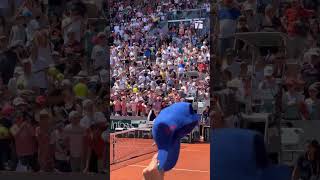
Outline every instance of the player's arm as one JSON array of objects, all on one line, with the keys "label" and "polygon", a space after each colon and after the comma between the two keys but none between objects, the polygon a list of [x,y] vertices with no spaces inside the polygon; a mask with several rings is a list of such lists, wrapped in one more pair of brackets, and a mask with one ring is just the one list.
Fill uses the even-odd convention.
[{"label": "player's arm", "polygon": [[294,169],[292,173],[292,180],[299,180],[300,174],[300,169],[303,159],[304,158],[300,157],[299,158],[296,163]]},{"label": "player's arm", "polygon": [[299,180],[299,177],[300,173],[298,168],[296,167],[298,166],[295,166],[292,174],[292,180]]}]

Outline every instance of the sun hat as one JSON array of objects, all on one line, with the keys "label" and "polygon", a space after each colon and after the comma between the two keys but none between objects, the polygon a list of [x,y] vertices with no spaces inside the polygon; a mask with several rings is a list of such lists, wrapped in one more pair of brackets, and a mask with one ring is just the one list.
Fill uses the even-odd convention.
[{"label": "sun hat", "polygon": [[13,100],[13,104],[14,106],[25,105],[27,104],[23,98],[19,97],[18,97]]},{"label": "sun hat", "polygon": [[86,79],[88,76],[88,72],[87,72],[83,70],[82,70],[75,76],[73,77],[76,79]]},{"label": "sun hat", "polygon": [[23,73],[23,68],[19,66],[17,66],[16,68],[15,66],[14,73],[14,74],[18,75],[22,75],[24,72]]},{"label": "sun hat", "polygon": [[157,145],[158,149],[158,156],[159,164],[158,168],[163,171],[168,171],[172,169],[176,164],[179,157],[180,147],[180,139],[189,134],[198,123],[200,118],[194,111],[190,103],[182,102],[172,104],[172,105],[162,110],[159,115],[155,119],[152,131],[153,138]]},{"label": "sun hat", "polygon": [[80,117],[80,113],[77,111],[71,111],[68,116],[69,119],[72,119]]},{"label": "sun hat", "polygon": [[39,117],[40,119],[39,120],[43,119],[41,118],[46,118],[50,117],[50,113],[45,109],[42,109],[39,113]]},{"label": "sun hat", "polygon": [[99,76],[91,76],[89,82],[96,83],[99,81]]},{"label": "sun hat", "polygon": [[69,79],[65,79],[61,81],[61,86],[66,87],[68,87],[72,85],[71,81]]},{"label": "sun hat", "polygon": [[311,84],[308,89],[311,90],[319,92],[320,83],[318,82]]},{"label": "sun hat", "polygon": [[241,81],[238,79],[234,79],[228,82],[227,83],[227,87],[230,88],[240,88],[241,86]]},{"label": "sun hat", "polygon": [[22,60],[22,64],[29,64],[33,62],[28,58]]},{"label": "sun hat", "polygon": [[249,130],[242,129],[229,128],[221,129],[216,129],[210,133],[211,141],[214,145],[210,150],[210,155],[211,167],[214,167],[211,172],[219,172],[212,174],[212,179],[220,179],[229,180],[233,179],[242,180],[287,180],[291,179],[291,169],[287,166],[274,165],[269,164],[268,160],[267,151],[265,146],[264,137],[257,132]]},{"label": "sun hat", "polygon": [[254,10],[254,9],[252,5],[253,4],[248,3],[244,3],[243,10],[245,11]]},{"label": "sun hat", "polygon": [[82,106],[85,107],[91,106],[95,103],[93,101],[89,99],[86,99],[82,102]]}]

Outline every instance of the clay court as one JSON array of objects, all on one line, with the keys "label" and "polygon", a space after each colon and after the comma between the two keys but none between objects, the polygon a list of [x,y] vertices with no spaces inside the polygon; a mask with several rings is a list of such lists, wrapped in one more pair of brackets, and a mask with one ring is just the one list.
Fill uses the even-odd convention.
[{"label": "clay court", "polygon": [[[165,180],[175,180],[179,179],[190,180],[206,180],[210,179],[210,144],[181,144],[181,149],[179,159],[174,169],[166,173]],[[151,154],[146,155],[117,164],[111,166],[111,180],[141,180],[142,178],[141,174],[143,170],[149,163],[154,153],[149,153]]]}]

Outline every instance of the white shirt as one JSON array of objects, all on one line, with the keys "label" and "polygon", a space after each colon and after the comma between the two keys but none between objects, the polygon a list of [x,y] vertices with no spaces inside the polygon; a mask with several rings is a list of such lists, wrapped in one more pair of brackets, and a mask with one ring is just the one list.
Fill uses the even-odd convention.
[{"label": "white shirt", "polygon": [[70,124],[66,126],[64,130],[65,134],[65,137],[69,139],[69,141],[70,153],[71,157],[81,157],[82,153],[83,145],[83,138],[85,134],[85,130],[83,127],[79,126],[74,126],[71,124]]},{"label": "white shirt", "polygon": [[90,127],[92,123],[96,123],[105,122],[107,121],[103,113],[101,112],[96,112],[95,111],[94,116],[92,119],[86,115],[86,116],[83,117],[80,121],[80,126],[86,128],[86,129]]},{"label": "white shirt", "polygon": [[95,68],[97,68],[101,66],[106,66],[107,62],[107,53],[106,48],[101,46],[102,45],[96,45],[93,49],[91,56],[92,57],[90,58],[94,60],[94,64]]}]

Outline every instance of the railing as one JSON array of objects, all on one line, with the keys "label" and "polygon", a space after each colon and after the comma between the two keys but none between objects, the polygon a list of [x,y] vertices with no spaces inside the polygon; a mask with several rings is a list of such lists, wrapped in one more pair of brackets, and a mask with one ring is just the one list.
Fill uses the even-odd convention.
[{"label": "railing", "polygon": [[209,11],[208,13],[207,9],[191,9],[189,10],[181,10],[170,12],[167,13],[167,20],[171,20],[188,19],[204,18],[208,18],[209,16]]}]

